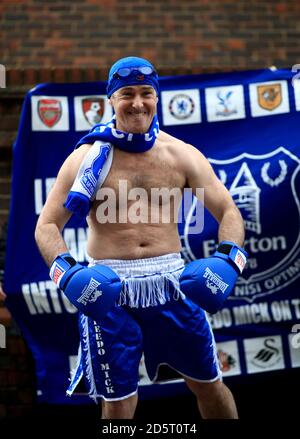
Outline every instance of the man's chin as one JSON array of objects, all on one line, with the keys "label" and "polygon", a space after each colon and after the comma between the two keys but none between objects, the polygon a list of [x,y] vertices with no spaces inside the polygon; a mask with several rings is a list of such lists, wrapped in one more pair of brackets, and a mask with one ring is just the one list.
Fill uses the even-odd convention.
[{"label": "man's chin", "polygon": [[145,123],[139,123],[137,122],[133,124],[128,124],[128,128],[130,126],[129,132],[135,134],[142,134],[147,132],[149,127],[149,125]]},{"label": "man's chin", "polygon": [[133,116],[125,119],[119,125],[117,122],[117,129],[119,129],[122,131],[135,134],[142,134],[148,132],[149,128],[151,124],[151,120],[149,120],[149,117],[145,118],[137,117]]}]

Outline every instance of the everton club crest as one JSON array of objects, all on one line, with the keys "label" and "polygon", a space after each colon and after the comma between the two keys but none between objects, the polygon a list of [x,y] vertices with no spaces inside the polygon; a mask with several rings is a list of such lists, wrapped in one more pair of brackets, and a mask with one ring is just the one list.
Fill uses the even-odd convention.
[{"label": "everton club crest", "polygon": [[[284,147],[280,147],[269,153],[260,155],[245,153],[227,160],[209,159],[217,175],[230,192],[243,217],[246,231],[245,248],[250,256],[246,269],[244,270],[230,299],[241,299],[251,302],[257,297],[262,297],[279,291],[287,287],[300,277],[300,206],[299,199],[300,177],[300,159]],[[204,232],[200,235],[196,236],[189,233],[190,226],[186,223],[184,228],[180,231],[186,258],[190,260],[210,256],[215,249],[217,242],[217,229],[216,222],[208,215],[204,223]]]}]

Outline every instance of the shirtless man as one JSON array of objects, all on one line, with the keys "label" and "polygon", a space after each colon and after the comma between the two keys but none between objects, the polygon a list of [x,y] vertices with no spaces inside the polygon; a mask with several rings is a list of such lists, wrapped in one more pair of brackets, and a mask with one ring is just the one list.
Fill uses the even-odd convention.
[{"label": "shirtless man", "polygon": [[[80,312],[81,347],[77,371],[69,389],[70,395],[83,374],[86,379],[90,396],[102,400],[102,419],[133,418],[137,403],[138,366],[143,351],[148,374],[152,380],[157,379],[159,364],[167,364],[179,372],[197,399],[198,407],[203,418],[237,418],[237,411],[232,394],[222,380],[217,358],[214,338],[204,311],[181,292],[178,285],[184,264],[179,252],[181,248],[177,225],[173,214],[168,224],[162,221],[151,223],[151,208],[161,214],[162,205],[148,202],[147,206],[140,204],[141,210],[145,209],[144,221],[139,223],[133,222],[128,213],[132,200],[126,207],[127,222],[117,221],[125,206],[121,203],[117,204],[116,222],[99,222],[99,207],[103,201],[95,198],[87,219],[89,228],[87,247],[91,268],[101,264],[111,268],[120,277],[123,286],[120,301],[112,306],[106,316],[96,321]],[[132,153],[115,147],[111,169],[102,186],[103,190],[111,187],[118,195],[118,182],[125,179],[129,190],[136,187],[143,188],[150,194],[151,188],[191,188],[195,193],[197,188],[205,188],[205,205],[219,223],[219,241],[229,241],[242,247],[244,239],[243,220],[228,191],[215,175],[207,159],[195,148],[160,130],[153,146],[144,152]],[[115,113],[115,129],[124,133],[147,133],[157,113],[158,91],[157,75],[152,65],[142,58],[130,57],[119,60],[111,67],[107,89],[109,99]],[[49,268],[59,255],[69,253],[62,236],[62,230],[72,214],[64,205],[80,166],[90,149],[92,144],[84,143],[67,158],[60,170],[52,190],[42,211],[36,227],[36,240],[41,253]],[[172,213],[174,200],[170,199],[169,206]]]}]

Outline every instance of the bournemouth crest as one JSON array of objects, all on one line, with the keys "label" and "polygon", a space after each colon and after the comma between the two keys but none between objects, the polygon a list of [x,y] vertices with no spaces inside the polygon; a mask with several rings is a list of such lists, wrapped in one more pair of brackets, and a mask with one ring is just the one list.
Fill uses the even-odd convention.
[{"label": "bournemouth crest", "polygon": [[105,124],[111,119],[112,115],[112,109],[108,102],[106,95],[91,95],[87,96],[75,96],[74,99],[75,121],[75,131],[86,131],[91,129],[95,125],[101,123]]},{"label": "bournemouth crest", "polygon": [[104,99],[102,98],[96,97],[94,98],[84,98],[82,101],[82,111],[86,120],[90,125],[91,127],[101,122],[104,112]]}]

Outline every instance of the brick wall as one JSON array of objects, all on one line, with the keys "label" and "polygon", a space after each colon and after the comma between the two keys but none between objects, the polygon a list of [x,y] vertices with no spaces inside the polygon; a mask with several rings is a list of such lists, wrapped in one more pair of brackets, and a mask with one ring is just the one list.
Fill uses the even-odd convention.
[{"label": "brick wall", "polygon": [[48,68],[55,67],[97,67],[106,68],[118,57],[133,54],[148,57],[161,68],[177,67],[194,68],[255,68],[274,64],[280,67],[294,65],[298,54],[300,3],[296,0],[161,0],[69,0],[65,1],[45,0],[3,0],[0,5],[1,53],[2,63],[9,67],[25,68],[30,67]]},{"label": "brick wall", "polygon": [[[31,354],[8,310],[4,307],[3,298],[0,290],[0,324],[4,325],[6,330],[6,349],[0,348],[0,418],[15,418],[30,412],[35,398],[35,381],[34,368]],[[24,93],[21,89],[19,91],[12,89],[0,89],[0,201],[0,284],[3,276],[6,229],[10,198],[11,173],[12,163],[12,144],[16,135],[20,113]]]},{"label": "brick wall", "polygon": [[6,348],[0,350],[0,420],[4,418],[13,418],[26,415],[31,412],[35,399],[36,390],[35,389],[35,378],[33,360],[30,352],[24,341],[20,332],[15,323],[11,321],[8,312],[4,313],[5,308],[0,308],[0,318],[6,325],[6,336],[7,334]]},{"label": "brick wall", "polygon": [[12,162],[12,145],[16,135],[23,97],[23,94],[17,93],[13,91],[10,92],[6,89],[0,89],[0,169],[0,226],[1,228],[7,218],[9,205],[11,172]]},{"label": "brick wall", "polygon": [[[279,67],[289,67],[300,62],[298,44],[300,33],[300,2],[296,0],[145,0],[69,0],[65,1],[47,0],[3,0],[0,4],[0,63],[7,68],[7,89],[0,89],[0,228],[7,220],[9,203],[12,156],[12,143],[15,138],[24,94],[32,86],[41,82],[74,82],[100,80],[106,79],[107,71],[110,64],[121,56],[134,55],[146,57],[155,63],[160,74],[167,75],[259,68],[275,65]],[[7,330],[7,350],[0,349],[0,417],[24,414],[34,402],[34,374],[31,356],[16,326],[8,312],[0,302],[0,323],[5,323]]]}]

